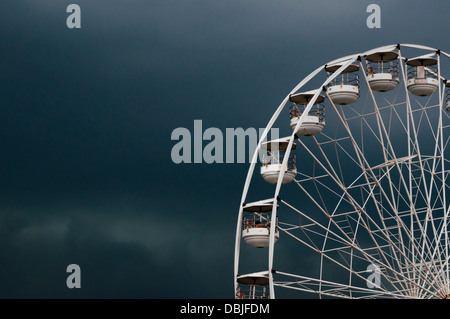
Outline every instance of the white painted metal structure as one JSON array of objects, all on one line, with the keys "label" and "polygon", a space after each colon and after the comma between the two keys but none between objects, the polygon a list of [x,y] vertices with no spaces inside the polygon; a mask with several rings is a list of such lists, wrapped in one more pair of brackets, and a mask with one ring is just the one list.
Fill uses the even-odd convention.
[{"label": "white painted metal structure", "polygon": [[[269,155],[264,155],[262,165],[260,169],[260,174],[268,183],[275,184],[278,182],[278,178],[282,169],[283,160],[285,156],[286,151],[289,144],[289,138],[282,138],[262,143],[261,148],[268,152]],[[288,161],[281,180],[282,185],[293,181],[297,173],[296,166],[296,158],[295,154],[289,155],[289,153],[286,157],[288,158]],[[292,150],[296,148],[296,144],[294,142]]]},{"label": "white painted metal structure", "polygon": [[[296,133],[303,136],[310,136],[318,134],[322,131],[325,126],[325,110],[321,103],[323,103],[325,99],[324,95],[319,95],[316,100],[308,115],[299,127]],[[290,96],[289,100],[293,103],[290,109],[290,127],[293,131],[295,129],[302,113],[303,113],[308,104],[310,100],[314,97],[315,91],[312,91],[295,94]]]},{"label": "white painted metal structure", "polygon": [[[382,297],[393,298],[444,298],[450,295],[449,243],[448,230],[450,207],[447,201],[449,193],[449,141],[450,115],[446,110],[446,81],[444,75],[450,73],[443,65],[449,66],[450,55],[446,52],[422,45],[400,44],[385,46],[337,59],[318,68],[306,77],[289,92],[271,117],[263,133],[253,156],[245,182],[238,215],[235,246],[234,283],[236,298],[260,298],[291,297],[296,293],[305,298],[309,293],[317,297],[368,298]],[[358,101],[350,105],[336,105],[328,92],[330,83],[351,65],[357,65],[363,73],[367,70],[366,57],[379,52],[394,52],[398,54],[399,84],[387,92],[378,92],[371,87],[367,75],[363,74]],[[276,121],[288,129],[289,123],[284,113],[290,97],[306,89],[319,78],[322,84],[311,98],[289,137],[283,140],[284,157],[275,185],[266,184],[259,176],[254,181],[254,171],[259,152],[268,133]],[[428,96],[417,96],[411,92],[407,67],[413,66],[407,57],[420,56],[436,60],[434,74],[438,87]],[[270,228],[265,235],[268,240],[268,247],[257,249],[242,241],[244,213],[270,215]],[[324,95],[327,112],[327,125],[320,134],[299,137],[296,133],[306,120],[322,91]],[[282,186],[287,170],[288,159],[296,144],[299,161],[295,178],[292,183]],[[264,187],[273,187],[273,197],[260,201],[261,188],[258,182]],[[333,73],[323,77],[323,70],[332,65],[340,65]],[[257,202],[245,204],[247,198],[254,198]],[[378,269],[379,273],[367,273],[368,269]],[[254,252],[263,253],[258,259]],[[379,276],[379,282],[370,280]]]}]

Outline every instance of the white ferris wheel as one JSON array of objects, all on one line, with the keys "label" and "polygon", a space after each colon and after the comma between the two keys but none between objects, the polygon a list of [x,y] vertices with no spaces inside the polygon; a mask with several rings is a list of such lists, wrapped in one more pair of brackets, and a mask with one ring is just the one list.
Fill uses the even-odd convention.
[{"label": "white ferris wheel", "polygon": [[[244,186],[237,222],[234,269],[234,286],[237,299],[316,296],[321,298],[448,298],[450,294],[449,243],[448,230],[450,207],[447,201],[448,195],[450,107],[450,83],[445,76],[450,76],[450,54],[424,45],[397,44],[380,47],[334,60],[318,68],[306,77],[287,95],[271,117],[260,139],[252,159]],[[276,127],[287,130],[286,137],[268,140],[269,131]]]}]

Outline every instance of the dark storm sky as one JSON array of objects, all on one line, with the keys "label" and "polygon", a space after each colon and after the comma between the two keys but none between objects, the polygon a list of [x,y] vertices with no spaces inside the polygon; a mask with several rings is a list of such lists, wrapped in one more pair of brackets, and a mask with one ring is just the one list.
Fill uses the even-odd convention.
[{"label": "dark storm sky", "polygon": [[[351,1],[194,0],[107,0],[32,0],[0,0],[0,73],[1,85],[0,136],[0,298],[233,298],[233,264],[235,224],[248,164],[174,164],[170,156],[172,147],[171,132],[179,126],[192,130],[194,119],[202,119],[203,127],[234,128],[264,127],[275,109],[288,92],[305,76],[317,67],[335,58],[391,43],[418,43],[450,51],[448,39],[448,0]],[[82,289],[71,290],[66,287],[66,266],[73,263],[81,266]],[[71,2],[81,6],[81,29],[71,30],[66,27],[66,8]],[[368,29],[366,8],[371,2],[381,5],[382,29]]]}]

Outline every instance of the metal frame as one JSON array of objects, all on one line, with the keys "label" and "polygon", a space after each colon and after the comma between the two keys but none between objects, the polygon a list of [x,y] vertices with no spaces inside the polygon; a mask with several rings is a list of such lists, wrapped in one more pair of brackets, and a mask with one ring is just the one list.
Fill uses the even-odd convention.
[{"label": "metal frame", "polygon": [[[273,204],[267,267],[270,298],[275,298],[275,286],[316,294],[320,297],[366,298],[373,297],[416,298],[443,298],[450,295],[449,279],[448,216],[450,209],[447,205],[447,179],[449,171],[445,152],[448,152],[450,120],[444,106],[446,96],[440,66],[441,57],[450,58],[450,54],[430,47],[408,44],[386,46],[334,60],[318,68],[305,78],[288,94],[275,111],[262,134],[252,159],[244,185],[238,216],[235,245],[234,276],[235,293],[239,288],[238,282],[243,209],[250,187],[261,144],[287,104],[290,96],[304,87],[324,69],[326,65],[340,64],[340,68],[325,79],[321,87],[325,88],[352,63],[358,63],[365,80],[368,94],[362,111],[359,101],[352,106],[336,106],[324,90],[339,125],[344,133],[340,136],[331,136],[326,130],[318,136],[299,138],[295,133],[311,111],[321,91],[318,89],[303,111],[297,124],[290,137],[274,192],[273,203],[278,203],[299,217],[303,222],[297,224],[285,223],[277,217],[277,206]],[[431,104],[431,98],[418,99],[407,91],[407,70],[402,52],[402,48],[424,50],[436,56],[438,62],[433,75],[439,79],[439,87],[433,96],[439,100],[436,104]],[[312,250],[320,257],[319,275],[314,277],[286,272],[281,269],[274,270],[275,227],[289,237]],[[404,99],[399,102],[396,94],[391,101],[371,89],[365,74],[367,68],[363,57],[376,52],[394,50],[399,54],[399,76],[402,85],[395,89],[397,94],[403,94]],[[309,156],[320,173],[308,174],[299,168],[298,178],[294,183],[316,209],[316,216],[303,211],[280,197],[281,184],[295,139],[302,148],[302,153]],[[367,273],[359,268],[362,263],[372,263],[380,266],[381,286],[373,288],[366,287]],[[371,158],[366,158],[367,148],[363,140],[368,133],[380,149],[380,163],[374,164]],[[358,176],[349,180],[342,169],[339,156],[345,157],[360,170]],[[346,283],[329,280],[326,272],[330,264],[348,275]],[[330,194],[334,201],[333,210],[327,206],[320,189]],[[364,113],[368,105],[374,110]],[[399,127],[391,127],[393,121],[397,122]],[[360,130],[353,124],[360,121]],[[336,154],[329,153],[330,146]],[[425,135],[429,143],[423,141]]]}]

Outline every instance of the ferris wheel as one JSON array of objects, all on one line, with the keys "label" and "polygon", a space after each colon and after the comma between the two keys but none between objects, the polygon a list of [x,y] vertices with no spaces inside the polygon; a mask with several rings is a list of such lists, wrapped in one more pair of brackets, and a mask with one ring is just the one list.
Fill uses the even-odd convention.
[{"label": "ferris wheel", "polygon": [[[308,75],[285,97],[270,119],[254,152],[245,182],[237,220],[234,267],[235,296],[239,299],[308,297],[333,298],[445,298],[450,297],[449,238],[448,230],[450,207],[447,201],[449,190],[448,176],[449,172],[450,83],[444,76],[450,76],[450,54],[424,45],[396,44],[381,47],[336,59],[321,66]],[[269,133],[276,127],[286,132],[285,137],[269,139]]]}]

